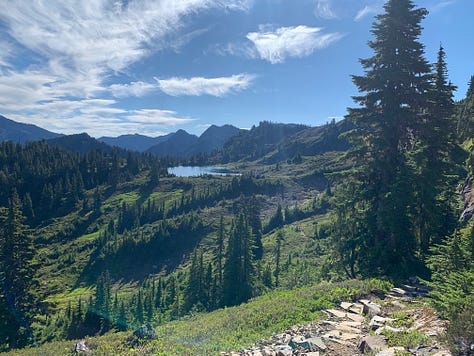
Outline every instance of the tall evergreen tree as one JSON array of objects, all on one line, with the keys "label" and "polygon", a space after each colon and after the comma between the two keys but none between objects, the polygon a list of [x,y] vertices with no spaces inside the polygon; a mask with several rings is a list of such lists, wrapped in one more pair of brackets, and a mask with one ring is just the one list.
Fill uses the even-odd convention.
[{"label": "tall evergreen tree", "polygon": [[109,330],[111,326],[111,288],[110,275],[108,270],[104,271],[106,272],[101,273],[97,281],[94,302],[94,309],[98,316],[100,321],[100,331],[105,332]]},{"label": "tall evergreen tree", "polygon": [[369,207],[364,215],[369,227],[368,235],[372,237],[369,259],[372,266],[369,273],[376,271],[384,273],[403,273],[402,267],[406,266],[415,259],[416,241],[412,228],[410,213],[412,209],[413,195],[412,183],[413,173],[408,163],[406,154],[413,146],[413,132],[419,122],[419,116],[427,112],[427,100],[430,87],[430,66],[424,57],[423,45],[418,40],[422,30],[420,23],[427,13],[426,9],[417,9],[411,0],[389,0],[384,6],[385,12],[377,16],[372,31],[375,39],[368,44],[375,53],[372,57],[360,61],[366,73],[362,76],[353,76],[353,81],[362,94],[353,98],[361,106],[349,109],[348,119],[357,127],[348,135],[354,147],[353,153],[361,168],[358,177],[368,189],[361,197]]},{"label": "tall evergreen tree", "polygon": [[223,304],[228,306],[232,305],[236,305],[246,301],[251,297],[252,293],[253,283],[252,279],[254,264],[251,242],[251,234],[248,222],[243,214],[240,214],[233,224],[230,235],[228,245],[224,267],[223,276]]},{"label": "tall evergreen tree", "polygon": [[219,228],[217,240],[216,262],[217,266],[218,280],[218,284],[215,297],[217,300],[217,305],[221,305],[222,300],[223,278],[223,270],[224,248],[224,223],[223,216],[221,215],[219,224]]},{"label": "tall evergreen tree", "polygon": [[472,75],[468,84],[468,89],[466,94],[466,98],[458,104],[459,108],[457,130],[458,137],[462,140],[468,139],[470,137],[474,134],[474,75]]},{"label": "tall evergreen tree", "polygon": [[440,243],[441,237],[448,235],[455,224],[448,200],[454,193],[448,194],[454,184],[450,184],[449,176],[453,171],[453,162],[451,158],[451,154],[455,140],[455,131],[453,118],[454,108],[453,94],[455,87],[448,80],[448,74],[444,48],[440,46],[436,63],[432,88],[429,94],[428,111],[421,116],[417,128],[417,135],[418,139],[417,148],[414,152],[414,157],[417,168],[418,176],[416,180],[416,197],[417,205],[415,209],[415,220],[416,230],[422,253],[426,255],[432,241]]},{"label": "tall evergreen tree", "polygon": [[195,250],[192,257],[191,264],[189,271],[189,276],[185,288],[185,295],[184,306],[185,310],[190,310],[194,306],[198,304],[204,305],[205,301],[203,300],[204,288],[203,282],[204,278],[203,263],[203,258],[202,251],[198,256],[197,250]]},{"label": "tall evergreen tree", "polygon": [[17,191],[13,190],[9,202],[8,209],[0,210],[0,306],[3,316],[0,320],[2,323],[0,337],[0,344],[7,344],[11,347],[20,347],[26,344],[30,335],[30,322],[34,311],[35,303],[33,289],[35,285],[34,278],[34,271],[32,260],[34,254],[31,234],[28,227],[23,223],[25,219],[21,210],[21,203]]},{"label": "tall evergreen tree", "polygon": [[256,260],[260,260],[263,256],[262,231],[262,225],[260,217],[260,205],[255,196],[252,196],[246,203],[246,211],[245,213],[249,222],[250,227],[253,238],[253,244],[252,251]]},{"label": "tall evergreen tree", "polygon": [[277,234],[276,240],[275,259],[275,268],[274,272],[275,282],[275,287],[279,287],[280,283],[279,280],[281,268],[280,269],[281,251],[281,244],[283,239],[283,235],[281,231],[280,230]]}]

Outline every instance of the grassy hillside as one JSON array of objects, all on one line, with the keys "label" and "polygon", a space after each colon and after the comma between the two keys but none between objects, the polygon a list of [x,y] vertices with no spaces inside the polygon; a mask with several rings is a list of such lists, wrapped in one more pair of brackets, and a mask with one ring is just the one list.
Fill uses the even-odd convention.
[{"label": "grassy hillside", "polygon": [[[164,324],[156,328],[157,336],[156,340],[133,345],[131,333],[110,333],[101,337],[87,338],[88,343],[93,345],[93,355],[119,354],[124,355],[140,354],[167,355],[171,353],[175,355],[216,355],[221,351],[235,350],[252,344],[271,335],[294,325],[307,323],[322,318],[321,310],[333,307],[341,301],[350,301],[367,295],[374,290],[387,290],[390,284],[376,280],[359,281],[353,280],[340,283],[322,283],[318,285],[308,286],[291,290],[275,291],[251,300],[247,303],[235,307],[220,309],[210,313],[187,316],[179,320]],[[40,354],[55,355],[64,355],[73,354],[74,340],[43,344],[37,347],[6,353],[6,355],[36,355]]]}]

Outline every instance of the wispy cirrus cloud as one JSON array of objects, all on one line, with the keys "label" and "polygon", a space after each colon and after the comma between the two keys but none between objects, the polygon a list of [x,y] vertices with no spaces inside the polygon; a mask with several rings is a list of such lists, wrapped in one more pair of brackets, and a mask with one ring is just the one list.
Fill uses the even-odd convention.
[{"label": "wispy cirrus cloud", "polygon": [[14,51],[13,47],[11,43],[2,39],[0,39],[0,68],[3,67],[11,67],[11,66],[8,62]]},{"label": "wispy cirrus cloud", "polygon": [[255,78],[255,75],[249,74],[240,74],[227,77],[207,78],[202,77],[184,78],[177,77],[166,79],[162,79],[156,78],[160,90],[169,95],[174,96],[179,96],[184,95],[191,96],[212,95],[210,96],[222,97],[246,89],[251,85]]},{"label": "wispy cirrus cloud", "polygon": [[346,18],[354,18],[355,21],[359,21],[365,17],[379,12],[383,9],[384,0],[315,0],[314,12],[316,17],[326,20],[338,20]]},{"label": "wispy cirrus cloud", "polygon": [[152,0],[118,1],[100,0],[79,2],[72,0],[49,0],[46,7],[44,1],[32,0],[27,2],[0,2],[0,19],[7,24],[10,36],[27,48],[48,58],[60,58],[69,66],[78,70],[88,70],[92,67],[104,70],[119,71],[149,54],[151,49],[156,51],[171,45],[170,36],[184,26],[184,17],[202,10],[219,7],[223,8],[244,9],[249,6],[249,0],[180,0]]},{"label": "wispy cirrus cloud", "polygon": [[316,0],[315,9],[315,15],[318,17],[325,19],[334,19],[339,17],[333,8],[333,1],[331,0]]},{"label": "wispy cirrus cloud", "polygon": [[[157,88],[157,84],[138,81],[123,84],[123,77],[127,77],[130,66],[148,57],[152,54],[166,49],[179,50],[206,30],[186,31],[187,21],[194,15],[211,9],[223,11],[246,11],[252,6],[253,0],[102,0],[86,1],[64,0],[30,0],[26,1],[0,1],[0,17],[2,37],[9,40],[0,40],[0,112],[13,118],[30,117],[30,121],[48,129],[56,130],[61,129],[65,132],[86,129],[85,124],[90,124],[88,131],[99,131],[109,124],[109,133],[120,130],[120,119],[130,128],[136,125],[132,132],[137,132],[138,124],[133,121],[126,121],[129,110],[121,107],[119,103],[91,102],[87,100],[106,97],[111,94],[116,98],[144,96]],[[35,62],[28,65],[21,57],[26,52],[35,57]],[[121,75],[120,83],[110,84]],[[133,113],[134,117],[141,114]]]},{"label": "wispy cirrus cloud", "polygon": [[443,1],[432,4],[429,6],[428,7],[429,12],[432,13],[436,13],[449,6],[453,5],[457,3],[457,0],[445,0],[447,1]]},{"label": "wispy cirrus cloud", "polygon": [[247,38],[253,43],[260,58],[273,64],[285,62],[286,59],[294,57],[299,58],[309,56],[316,50],[325,48],[337,41],[344,36],[340,33],[324,33],[322,28],[301,25],[294,27],[281,27],[275,30],[270,29],[268,26],[260,26],[260,31],[247,34]]},{"label": "wispy cirrus cloud", "polygon": [[179,117],[177,112],[169,110],[147,109],[142,109],[140,110],[136,110],[127,115],[127,121],[132,122],[143,124],[150,124],[167,127],[171,126],[175,126],[179,124],[188,123],[195,120],[191,118],[183,117]]},{"label": "wispy cirrus cloud", "polygon": [[132,82],[127,84],[112,84],[109,89],[113,96],[118,98],[131,97],[141,97],[146,95],[156,90],[158,85],[155,83],[149,83],[141,81],[136,82]]},{"label": "wispy cirrus cloud", "polygon": [[376,14],[382,11],[383,8],[382,5],[373,5],[371,6],[367,5],[358,11],[354,18],[354,21],[359,21],[368,16]]}]

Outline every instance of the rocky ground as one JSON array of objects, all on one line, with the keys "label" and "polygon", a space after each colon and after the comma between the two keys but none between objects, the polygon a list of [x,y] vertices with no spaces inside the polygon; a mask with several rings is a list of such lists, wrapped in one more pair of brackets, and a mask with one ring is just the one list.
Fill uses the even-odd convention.
[{"label": "rocky ground", "polygon": [[226,353],[222,351],[221,356],[281,356],[298,355],[302,356],[337,355],[362,355],[367,354],[380,356],[401,355],[420,355],[447,356],[451,354],[437,338],[445,331],[445,322],[439,319],[434,311],[424,303],[423,299],[427,293],[427,288],[419,283],[416,279],[411,279],[409,283],[398,288],[393,288],[388,294],[378,293],[367,299],[362,299],[355,302],[342,302],[338,308],[325,310],[327,319],[306,325],[295,326],[280,334],[274,335],[270,340],[263,340],[253,347],[237,352]]}]

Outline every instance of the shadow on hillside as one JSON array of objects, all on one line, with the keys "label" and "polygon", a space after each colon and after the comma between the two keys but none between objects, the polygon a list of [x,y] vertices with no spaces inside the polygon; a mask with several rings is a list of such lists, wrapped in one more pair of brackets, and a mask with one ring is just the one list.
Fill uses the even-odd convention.
[{"label": "shadow on hillside", "polygon": [[[197,221],[188,221],[177,226],[166,223],[161,223],[157,226],[146,226],[118,237],[116,241],[109,241],[102,246],[97,244],[95,249],[91,254],[87,263],[76,283],[76,287],[85,284],[94,284],[99,276],[103,271],[108,270],[112,279],[127,282],[141,280],[150,275],[162,272],[168,273],[176,269],[192,252],[207,232],[198,218]],[[188,220],[196,219],[191,216]]]}]

